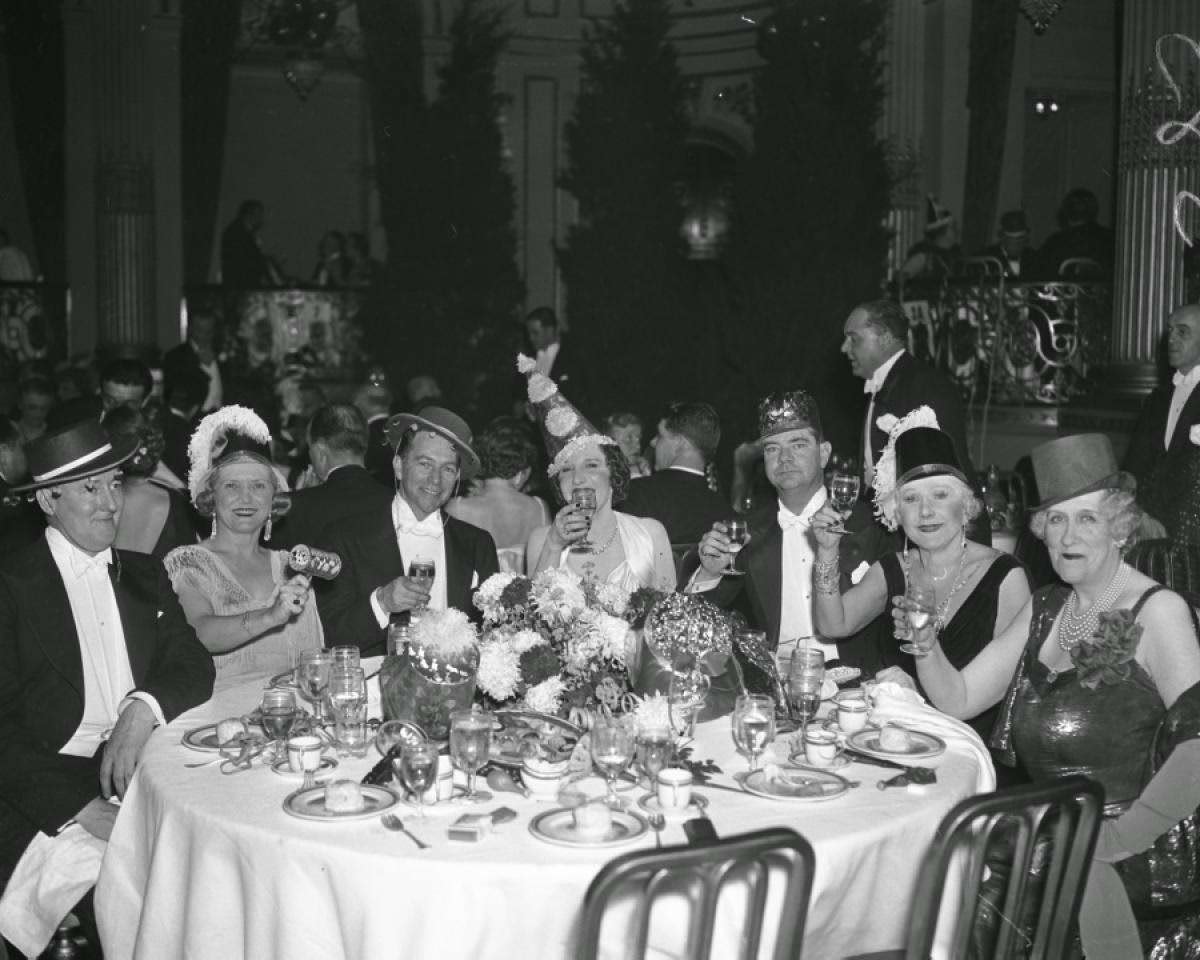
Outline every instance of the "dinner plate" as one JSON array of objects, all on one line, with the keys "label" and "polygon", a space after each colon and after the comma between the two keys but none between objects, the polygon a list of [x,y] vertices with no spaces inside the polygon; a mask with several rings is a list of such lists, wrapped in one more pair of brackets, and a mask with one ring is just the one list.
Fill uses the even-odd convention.
[{"label": "dinner plate", "polygon": [[703,817],[709,802],[707,797],[693,792],[690,803],[685,807],[663,807],[656,794],[647,794],[637,800],[639,807],[651,814],[663,814],[665,821],[676,822]]},{"label": "dinner plate", "polygon": [[[784,801],[817,802],[833,799],[846,793],[850,788],[849,782],[837,774],[816,768],[793,766],[779,766],[772,770],[775,764],[762,769],[736,774],[735,778],[746,792],[765,798]],[[768,772],[775,773],[773,777],[768,777]]]},{"label": "dinner plate", "polygon": [[[216,732],[216,724],[209,724],[200,727],[194,728],[184,733],[182,743],[191,749],[209,753],[221,752],[223,746],[217,741]],[[225,746],[225,752],[235,756],[241,748],[241,742],[236,740]],[[262,736],[255,736],[254,727],[250,726],[247,737],[255,742],[261,742]]]},{"label": "dinner plate", "polygon": [[536,815],[529,824],[529,829],[533,836],[545,843],[574,848],[604,848],[622,845],[633,841],[647,832],[649,823],[634,812],[612,810],[612,824],[606,834],[598,838],[584,837],[575,829],[574,810],[567,808],[556,808]]},{"label": "dinner plate", "polygon": [[396,806],[400,801],[396,793],[385,787],[363,784],[361,788],[365,805],[362,810],[345,812],[330,811],[325,806],[325,787],[321,786],[295,792],[284,798],[282,805],[285,812],[298,819],[327,822],[336,821],[341,822],[363,820],[378,816]]},{"label": "dinner plate", "polygon": [[532,740],[554,749],[563,759],[567,758],[583,734],[582,728],[558,717],[531,711],[509,710],[499,710],[494,714],[500,728],[494,731],[489,756],[490,762],[502,766],[519,769],[523,763],[524,757],[521,750],[525,742]]},{"label": "dinner plate", "polygon": [[869,727],[848,736],[847,741],[848,746],[866,755],[882,759],[903,760],[925,759],[937,756],[946,750],[946,743],[937,736],[908,728],[904,728],[909,736],[908,748],[901,750],[884,749],[879,743],[880,729],[876,727]]},{"label": "dinner plate", "polygon": [[[283,757],[271,764],[271,768],[274,773],[286,779],[298,781],[303,781],[305,773],[292,771],[287,757]],[[338,766],[338,759],[330,757],[322,757],[321,762],[314,772],[314,778],[320,780],[323,776],[327,779],[329,774]]]}]

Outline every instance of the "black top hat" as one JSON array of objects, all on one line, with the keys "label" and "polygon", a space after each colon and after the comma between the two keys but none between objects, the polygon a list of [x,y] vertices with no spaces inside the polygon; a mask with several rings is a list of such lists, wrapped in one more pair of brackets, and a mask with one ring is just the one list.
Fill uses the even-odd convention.
[{"label": "black top hat", "polygon": [[88,419],[36,439],[27,445],[26,454],[31,482],[10,488],[11,493],[26,492],[67,483],[105,472],[128,460],[137,450],[139,439],[132,437],[110,441],[99,421],[95,419]]},{"label": "black top hat", "polygon": [[970,486],[969,482],[963,472],[950,436],[939,429],[931,427],[915,427],[900,433],[895,442],[896,460],[897,488],[907,482],[924,476],[945,475],[953,476]]},{"label": "black top hat", "polygon": [[420,415],[408,413],[398,414],[390,418],[385,425],[385,436],[393,450],[397,450],[404,435],[413,428],[433,432],[447,439],[462,455],[462,474],[469,479],[480,469],[480,460],[472,448],[473,436],[469,426],[461,417],[449,410],[438,406],[423,407]]},{"label": "black top hat", "polygon": [[1029,234],[1029,229],[1024,211],[1020,210],[1006,211],[1000,219],[1000,234],[1007,236],[1023,236]]}]

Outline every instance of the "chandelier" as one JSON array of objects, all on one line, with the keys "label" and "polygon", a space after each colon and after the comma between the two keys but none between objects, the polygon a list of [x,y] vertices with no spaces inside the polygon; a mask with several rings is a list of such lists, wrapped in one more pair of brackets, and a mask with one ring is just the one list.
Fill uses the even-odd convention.
[{"label": "chandelier", "polygon": [[1043,34],[1062,7],[1065,0],[1020,0],[1020,8],[1038,35]]},{"label": "chandelier", "polygon": [[339,3],[335,0],[260,0],[253,32],[257,41],[283,49],[283,77],[302,101],[306,101],[323,77],[325,67],[323,51],[327,42],[334,34],[339,16]]}]

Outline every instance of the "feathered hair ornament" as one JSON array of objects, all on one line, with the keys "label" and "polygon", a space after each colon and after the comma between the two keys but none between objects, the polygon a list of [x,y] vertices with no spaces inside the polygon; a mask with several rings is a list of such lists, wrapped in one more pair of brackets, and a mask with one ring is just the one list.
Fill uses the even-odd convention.
[{"label": "feathered hair ornament", "polygon": [[237,456],[257,460],[271,467],[275,477],[278,491],[288,491],[286,479],[274,464],[270,453],[271,435],[265,422],[251,409],[238,405],[228,405],[204,417],[192,435],[188,447],[189,468],[188,484],[191,501],[195,505],[210,473],[223,462],[231,461]]},{"label": "feathered hair ornament", "polygon": [[896,444],[898,437],[906,431],[916,427],[926,427],[939,428],[936,414],[930,406],[922,405],[899,419],[891,415],[883,415],[875,421],[879,427],[888,431],[888,441],[875,467],[873,483],[875,514],[889,531],[896,531],[898,524],[895,490],[897,477]]}]

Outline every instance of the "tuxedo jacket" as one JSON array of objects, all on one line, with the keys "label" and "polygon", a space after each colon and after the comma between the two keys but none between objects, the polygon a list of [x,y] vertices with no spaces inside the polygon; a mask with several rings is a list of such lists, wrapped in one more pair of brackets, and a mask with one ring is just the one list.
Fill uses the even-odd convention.
[{"label": "tuxedo jacket", "polygon": [[[0,875],[7,876],[38,829],[51,835],[99,793],[98,775],[104,748],[88,759],[58,753],[74,734],[84,715],[84,683],[80,643],[65,585],[44,537],[6,558],[0,568],[0,770]],[[144,554],[114,550],[114,563],[109,566],[135,687],[155,697],[168,721],[211,697],[214,677],[213,660],[188,623],[161,563]]]},{"label": "tuxedo jacket", "polygon": [[1137,478],[1139,504],[1171,531],[1183,512],[1193,510],[1200,495],[1192,482],[1194,461],[1200,456],[1200,448],[1190,441],[1190,429],[1200,423],[1200,387],[1194,388],[1181,412],[1168,445],[1165,434],[1174,387],[1169,384],[1153,391],[1144,403],[1125,458],[1124,467]]},{"label": "tuxedo jacket", "polygon": [[[359,514],[330,529],[329,548],[342,556],[342,572],[334,580],[318,584],[318,608],[328,646],[354,644],[367,656],[386,652],[386,628],[380,628],[370,604],[371,592],[407,572],[407,558],[402,557],[393,525],[390,501],[366,513]],[[472,601],[474,590],[499,569],[494,540],[486,531],[456,519],[443,512],[448,606],[458,609],[478,622],[480,615]]]},{"label": "tuxedo jacket", "polygon": [[274,548],[289,549],[299,543],[328,550],[328,540],[340,525],[350,518],[365,513],[378,513],[381,506],[390,507],[394,491],[378,483],[362,465],[346,465],[334,470],[322,484],[291,493],[291,507],[285,516],[275,523],[271,543]]},{"label": "tuxedo jacket", "polygon": [[364,462],[365,468],[378,483],[390,489],[394,488],[395,478],[393,463],[394,456],[393,451],[386,438],[384,429],[389,418],[384,415],[368,423],[368,444]]},{"label": "tuxedo jacket", "polygon": [[719,495],[709,488],[705,477],[682,470],[667,469],[658,471],[647,477],[632,480],[625,499],[620,506],[621,511],[636,516],[653,518],[661,521],[672,544],[697,543],[715,522],[722,520],[730,514],[729,504]]},{"label": "tuxedo jacket", "polygon": [[194,427],[193,422],[168,409],[163,421],[163,431],[164,447],[161,460],[178,478],[186,483],[188,479],[189,465],[187,450]]}]

